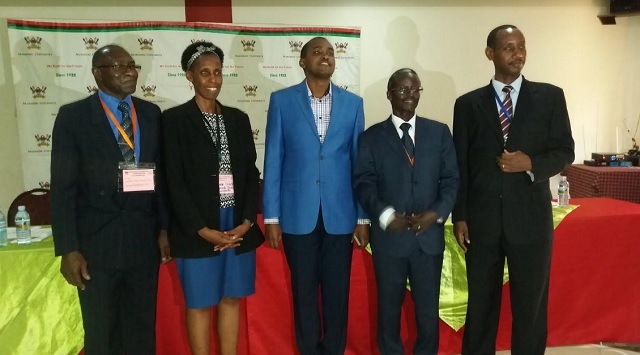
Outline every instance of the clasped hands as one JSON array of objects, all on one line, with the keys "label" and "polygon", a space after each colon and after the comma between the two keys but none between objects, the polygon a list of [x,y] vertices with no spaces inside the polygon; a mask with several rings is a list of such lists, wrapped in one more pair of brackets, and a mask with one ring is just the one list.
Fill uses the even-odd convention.
[{"label": "clasped hands", "polygon": [[531,160],[529,156],[521,151],[509,152],[505,149],[501,155],[496,158],[496,163],[502,172],[507,172],[512,173],[530,171],[532,170]]},{"label": "clasped hands", "polygon": [[438,215],[435,211],[429,210],[421,213],[408,215],[405,212],[401,213],[395,212],[393,221],[387,226],[387,230],[394,232],[401,232],[407,230],[413,230],[417,236],[437,221]]},{"label": "clasped hands", "polygon": [[198,231],[198,234],[203,238],[214,245],[214,251],[221,251],[232,248],[238,247],[242,241],[245,234],[247,233],[251,226],[249,222],[245,222],[229,231],[219,231],[205,227]]}]

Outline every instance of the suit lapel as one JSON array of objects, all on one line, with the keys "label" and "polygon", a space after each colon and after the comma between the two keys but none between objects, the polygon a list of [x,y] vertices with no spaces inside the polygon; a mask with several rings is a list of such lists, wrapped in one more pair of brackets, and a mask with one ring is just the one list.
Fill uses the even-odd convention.
[{"label": "suit lapel", "polygon": [[188,107],[186,120],[187,120],[189,124],[193,125],[198,132],[203,135],[210,144],[214,144],[212,140],[211,136],[204,122],[204,118],[200,110],[195,101],[195,97],[187,103],[187,109]]},{"label": "suit lapel", "polygon": [[301,82],[303,83],[298,84],[297,89],[295,100],[300,110],[303,114],[302,118],[308,123],[311,130],[318,140],[319,142],[319,136],[317,130],[317,128],[309,100],[307,88],[306,81]]},{"label": "suit lapel", "polygon": [[136,116],[139,132],[139,142],[140,146],[139,153],[139,162],[153,161],[153,159],[148,160],[147,155],[151,148],[149,145],[152,143],[151,139],[146,138],[150,138],[151,132],[151,128],[149,125],[149,116],[142,104],[139,104],[139,102],[136,98],[132,97],[132,101],[134,105],[136,112]]},{"label": "suit lapel", "polygon": [[123,157],[114,134],[109,123],[109,119],[100,102],[100,98],[96,92],[90,99],[91,111],[89,117],[91,124],[95,128],[89,131],[92,132],[96,132],[93,135],[98,148],[104,151],[105,155],[117,161],[122,161]]},{"label": "suit lapel", "polygon": [[390,115],[387,120],[383,122],[383,135],[384,139],[390,147],[392,152],[398,156],[398,158],[403,160],[408,164],[410,164],[402,142],[394,125]]},{"label": "suit lapel", "polygon": [[497,103],[494,94],[494,89],[491,82],[481,92],[479,97],[478,108],[483,113],[480,115],[485,121],[485,122],[493,133],[496,138],[500,143],[500,145],[504,145],[504,141],[501,128],[499,121],[499,116],[497,107]]},{"label": "suit lapel", "polygon": [[520,136],[525,133],[522,130],[530,116],[529,113],[532,112],[532,106],[535,99],[536,92],[534,87],[528,81],[523,78],[523,80],[515,108],[513,120],[510,127],[509,137],[507,143],[511,141],[517,142]]}]

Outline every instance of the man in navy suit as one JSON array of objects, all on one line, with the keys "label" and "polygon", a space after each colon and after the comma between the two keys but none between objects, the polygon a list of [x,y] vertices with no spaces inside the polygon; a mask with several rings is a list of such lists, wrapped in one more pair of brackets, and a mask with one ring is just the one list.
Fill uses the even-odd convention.
[{"label": "man in navy suit", "polygon": [[334,85],[330,80],[335,68],[334,49],[326,38],[315,37],[302,47],[299,63],[305,74],[305,80],[299,84],[273,93],[270,99],[267,121],[264,171],[263,204],[267,240],[272,248],[278,248],[282,240],[291,275],[296,339],[300,354],[344,354],[346,343],[349,287],[352,252],[352,235],[363,249],[368,243],[369,222],[357,203],[351,186],[352,168],[355,162],[358,138],[364,128],[363,102],[361,98]]},{"label": "man in navy suit", "polygon": [[486,57],[493,62],[495,74],[490,83],[458,98],[454,108],[453,134],[460,169],[461,183],[457,202],[453,212],[454,232],[460,245],[466,253],[469,300],[463,341],[462,354],[494,354],[501,300],[504,263],[507,258],[513,320],[511,349],[514,354],[545,354],[547,334],[547,306],[553,231],[549,178],[557,174],[574,161],[574,145],[563,90],[550,84],[527,81],[521,74],[527,55],[524,34],[513,25],[503,25],[492,30],[487,37]]},{"label": "man in navy suit", "polygon": [[126,192],[137,188],[129,188],[127,177],[130,173],[136,175],[145,171],[133,171],[132,166],[159,163],[161,130],[159,118],[160,110],[156,105],[130,96],[136,90],[139,67],[125,49],[115,45],[109,45],[96,50],[92,60],[92,73],[100,91],[84,99],[62,106],[54,123],[51,165],[51,188],[52,224],[56,256],[62,256],[61,272],[69,284],[77,287],[83,319],[86,354],[155,354],[155,316],[159,259],[168,260],[167,217],[163,196],[162,173],[158,171],[143,182],[149,185],[138,192]]},{"label": "man in navy suit", "polygon": [[443,221],[447,219],[455,202],[459,179],[454,146],[450,131],[446,125],[429,119],[417,116],[415,112],[422,89],[420,79],[414,70],[406,68],[395,72],[388,81],[387,97],[392,107],[392,115],[386,120],[367,129],[360,139],[358,156],[354,177],[354,185],[359,201],[372,220],[371,243],[378,293],[378,344],[381,355],[404,354],[400,333],[401,308],[404,301],[408,277],[415,306],[417,326],[417,338],[412,354],[436,354],[438,349],[438,315],[440,280],[444,248],[444,230]]}]

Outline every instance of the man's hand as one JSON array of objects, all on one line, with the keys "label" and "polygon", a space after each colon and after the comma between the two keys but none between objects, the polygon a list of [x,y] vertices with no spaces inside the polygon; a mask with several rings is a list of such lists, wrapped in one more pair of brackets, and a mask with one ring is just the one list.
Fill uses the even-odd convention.
[{"label": "man's hand", "polygon": [[170,246],[168,238],[168,232],[165,230],[161,230],[158,237],[158,246],[160,251],[161,257],[161,263],[167,263],[172,260],[171,256],[170,255]]},{"label": "man's hand", "polygon": [[408,218],[410,224],[410,228],[418,235],[427,229],[434,223],[438,220],[438,214],[432,210],[427,210],[429,211],[422,212],[418,214],[413,214],[410,216]]},{"label": "man's hand", "polygon": [[85,285],[83,280],[90,280],[90,276],[87,270],[87,262],[81,253],[77,251],[73,251],[62,256],[61,266],[60,271],[68,283],[81,289],[81,290],[85,290]]},{"label": "man's hand", "polygon": [[509,152],[506,149],[496,160],[497,164],[502,171],[512,173],[530,171],[532,170],[532,166],[530,157],[526,154],[520,151],[513,152]]},{"label": "man's hand", "polygon": [[282,237],[282,230],[279,224],[265,224],[265,226],[266,238],[271,248],[275,249],[279,249],[279,247]]},{"label": "man's hand", "polygon": [[243,238],[235,238],[217,230],[215,230],[205,227],[198,231],[198,234],[203,238],[214,245],[214,251],[221,251],[225,249],[238,247]]},{"label": "man's hand", "polygon": [[370,229],[369,225],[365,224],[357,224],[353,232],[353,237],[358,239],[360,243],[355,245],[360,249],[365,249],[369,242],[370,238]]},{"label": "man's hand", "polygon": [[454,222],[453,231],[455,236],[458,243],[465,253],[467,252],[467,245],[471,243],[470,237],[469,235],[467,223],[464,221]]},{"label": "man's hand", "polygon": [[400,232],[408,230],[411,228],[410,222],[405,213],[400,214],[396,212],[395,211],[393,221],[387,225],[387,226],[386,230],[392,232]]}]

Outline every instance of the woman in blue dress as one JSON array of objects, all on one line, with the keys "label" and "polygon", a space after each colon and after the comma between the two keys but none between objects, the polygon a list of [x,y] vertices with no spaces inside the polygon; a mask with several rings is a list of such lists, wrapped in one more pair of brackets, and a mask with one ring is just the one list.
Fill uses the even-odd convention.
[{"label": "woman in blue dress", "polygon": [[169,231],[172,256],[176,258],[178,271],[186,302],[186,325],[192,354],[210,354],[210,329],[212,308],[216,307],[216,320],[220,351],[224,355],[237,353],[241,299],[255,293],[255,249],[265,240],[255,222],[258,210],[259,172],[255,165],[256,153],[249,117],[240,110],[222,105],[217,99],[222,86],[223,51],[210,42],[197,42],[188,46],[182,54],[181,63],[187,79],[192,85],[195,93],[194,98],[183,104],[165,111],[163,115],[166,178],[172,207],[172,216]]}]

